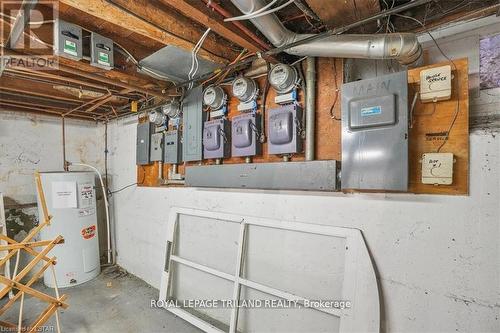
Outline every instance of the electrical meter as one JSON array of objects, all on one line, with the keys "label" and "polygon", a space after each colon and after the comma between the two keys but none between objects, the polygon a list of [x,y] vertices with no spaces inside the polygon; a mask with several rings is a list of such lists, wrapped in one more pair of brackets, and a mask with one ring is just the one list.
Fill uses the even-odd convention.
[{"label": "electrical meter", "polygon": [[297,70],[293,67],[285,64],[278,64],[270,71],[268,75],[271,86],[280,94],[285,94],[290,92],[295,89],[299,81]]},{"label": "electrical meter", "polygon": [[159,110],[153,110],[149,115],[149,121],[157,126],[160,126],[164,124],[166,120],[166,116]]},{"label": "electrical meter", "polygon": [[162,113],[171,118],[177,118],[179,117],[181,113],[181,109],[180,102],[177,100],[173,100],[169,102],[162,106]]},{"label": "electrical meter", "polygon": [[227,99],[227,96],[223,89],[219,86],[208,86],[203,93],[203,104],[209,107],[213,110],[218,110],[224,107],[226,103]]},{"label": "electrical meter", "polygon": [[238,98],[241,102],[246,103],[256,99],[258,94],[259,90],[255,81],[249,78],[245,77],[240,77],[233,81],[232,86],[232,91],[234,96]]},{"label": "electrical meter", "polygon": [[257,103],[256,101],[259,91],[258,87],[255,81],[249,78],[245,77],[239,77],[233,81],[232,85],[232,89],[233,95],[239,99],[240,103],[238,106],[238,111],[242,112],[251,111],[255,112],[257,108]]},{"label": "electrical meter", "polygon": [[451,98],[451,82],[452,78],[451,69],[451,65],[427,69],[421,71],[420,76],[420,95],[422,103],[431,102],[435,102],[439,101],[448,100]]}]

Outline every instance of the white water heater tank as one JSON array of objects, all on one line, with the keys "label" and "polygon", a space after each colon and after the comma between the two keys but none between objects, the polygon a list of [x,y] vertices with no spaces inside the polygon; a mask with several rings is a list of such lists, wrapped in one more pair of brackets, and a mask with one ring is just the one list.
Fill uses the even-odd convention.
[{"label": "white water heater tank", "polygon": [[[100,274],[100,264],[95,191],[95,176],[93,172],[44,172],[40,174],[49,214],[53,217],[50,225],[41,230],[41,240],[51,240],[62,234],[64,238],[64,243],[55,246],[48,256],[57,258],[57,263],[55,267],[58,287],[67,287],[77,285],[88,281]],[[54,287],[52,272],[49,268],[44,274],[44,284],[49,287]],[[43,219],[43,214],[38,196],[39,217]]]}]

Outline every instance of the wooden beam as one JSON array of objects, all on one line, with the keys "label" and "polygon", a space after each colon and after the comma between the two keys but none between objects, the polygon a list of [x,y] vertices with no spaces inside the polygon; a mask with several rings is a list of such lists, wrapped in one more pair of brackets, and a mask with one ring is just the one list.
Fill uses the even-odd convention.
[{"label": "wooden beam", "polygon": [[212,29],[216,33],[222,37],[252,52],[258,52],[262,50],[253,43],[242,37],[242,33],[234,29],[234,26],[226,24],[215,17],[211,10],[207,9],[204,12],[194,5],[193,1],[179,0],[159,0],[163,3],[172,7],[183,15],[188,17],[203,25]]},{"label": "wooden beam", "polygon": [[332,28],[346,25],[370,16],[380,12],[381,8],[378,0],[305,0],[309,6],[318,16],[323,22],[323,23]]},{"label": "wooden beam", "polygon": [[[144,13],[151,4],[145,7],[139,5],[134,1],[127,1],[128,5],[126,10],[122,7],[105,0],[60,0],[60,3],[82,11],[95,17],[118,26],[124,29],[140,34],[146,38],[155,40],[165,45],[173,45],[188,51],[192,51],[195,43],[179,37],[172,32],[161,28],[142,19],[140,15]],[[223,57],[216,55],[205,48],[202,48],[199,53],[200,56],[208,60],[220,63],[227,63],[227,59]],[[219,54],[223,54],[228,51],[220,45]],[[187,29],[187,27],[182,28]]]}]

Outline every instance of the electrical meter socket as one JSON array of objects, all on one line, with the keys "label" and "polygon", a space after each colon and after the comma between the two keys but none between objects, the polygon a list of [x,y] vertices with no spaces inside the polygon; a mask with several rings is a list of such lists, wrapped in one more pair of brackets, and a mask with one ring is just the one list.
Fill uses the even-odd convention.
[{"label": "electrical meter socket", "polygon": [[181,106],[179,101],[177,100],[173,100],[169,102],[162,106],[162,112],[167,116],[171,118],[177,118],[180,116],[181,112]]}]

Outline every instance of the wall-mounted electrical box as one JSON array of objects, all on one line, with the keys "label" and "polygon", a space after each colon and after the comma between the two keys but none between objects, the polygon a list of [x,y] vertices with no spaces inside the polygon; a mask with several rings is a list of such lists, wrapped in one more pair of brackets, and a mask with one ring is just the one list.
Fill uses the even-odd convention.
[{"label": "wall-mounted electrical box", "polygon": [[232,141],[232,157],[248,157],[258,155],[261,153],[261,145],[259,141],[260,125],[260,114],[250,113],[249,113],[236,116],[232,118],[232,129],[231,133]]},{"label": "wall-mounted electrical box", "polygon": [[181,133],[177,130],[170,130],[165,133],[164,140],[164,163],[171,164],[177,164],[182,163],[182,150]]},{"label": "wall-mounted electrical box", "polygon": [[452,84],[451,86],[452,78],[451,68],[450,64],[445,66],[439,67],[422,70],[420,74],[420,95],[422,103],[431,102],[435,102],[444,100],[448,100],[451,98],[452,90]]},{"label": "wall-mounted electrical box", "polygon": [[231,129],[229,120],[222,118],[219,119],[211,120],[204,123],[203,135],[204,157],[206,159],[229,158],[231,149],[230,136]]},{"label": "wall-mounted electrical box", "polygon": [[342,91],[342,189],[407,191],[408,187],[408,76],[406,71],[370,79],[343,84]]},{"label": "wall-mounted electrical box", "polygon": [[149,122],[146,122],[137,124],[137,130],[136,153],[136,165],[145,165],[150,164],[151,160],[150,159],[150,154],[151,136],[154,130],[154,125]]},{"label": "wall-mounted electrical box", "polygon": [[60,19],[56,19],[54,25],[54,54],[60,56],[68,58],[79,61],[83,58],[82,51],[82,28],[74,24],[69,23]]},{"label": "wall-mounted electrical box", "polygon": [[155,133],[151,135],[150,159],[151,162],[159,161],[163,161],[163,139],[164,135],[160,132],[161,133]]},{"label": "wall-mounted electrical box", "polygon": [[203,149],[202,140],[202,136],[203,124],[206,119],[207,113],[202,111],[202,103],[203,95],[201,86],[191,90],[184,100],[182,105],[183,115],[183,160],[187,162],[192,161],[198,161],[202,160]]},{"label": "wall-mounted electrical box", "polygon": [[427,153],[422,156],[422,184],[445,185],[451,185],[453,182],[453,173],[454,155],[451,153]]},{"label": "wall-mounted electrical box", "polygon": [[91,34],[91,60],[90,65],[94,66],[109,70],[114,68],[114,51],[113,40],[110,39],[93,32]]},{"label": "wall-mounted electrical box", "polygon": [[269,137],[268,150],[269,154],[287,154],[298,153],[302,151],[302,141],[300,137],[302,110],[297,104],[290,104],[269,110],[268,121],[268,133]]}]

